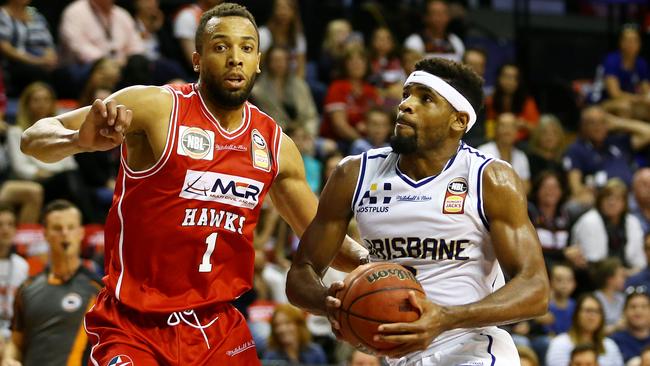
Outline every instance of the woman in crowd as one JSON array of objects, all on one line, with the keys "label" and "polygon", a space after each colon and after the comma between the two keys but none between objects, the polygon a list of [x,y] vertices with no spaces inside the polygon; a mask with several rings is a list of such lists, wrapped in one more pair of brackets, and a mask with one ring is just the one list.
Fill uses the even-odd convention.
[{"label": "woman in crowd", "polygon": [[564,138],[564,130],[560,121],[556,116],[549,114],[545,114],[540,117],[539,124],[533,131],[529,143],[527,156],[529,161],[532,181],[534,181],[541,172],[548,170],[563,174],[562,158],[565,150]]},{"label": "woman in crowd", "polygon": [[542,246],[544,257],[548,264],[562,262],[565,258],[569,237],[569,228],[570,222],[568,212],[564,209],[564,204],[566,197],[562,182],[562,176],[558,173],[554,171],[543,171],[533,182],[532,189],[528,206],[528,210],[531,221],[535,227]]},{"label": "woman in crowd", "polygon": [[84,218],[91,222],[95,222],[89,194],[79,172],[77,164],[72,156],[63,159],[54,163],[44,163],[32,157],[25,155],[20,149],[20,142],[23,131],[31,126],[40,119],[57,115],[56,102],[56,97],[50,86],[41,82],[36,82],[28,86],[23,92],[19,100],[16,125],[9,128],[7,139],[9,154],[14,174],[17,178],[39,182],[44,188],[45,203],[58,198],[66,198],[76,203],[82,211]]},{"label": "woman in crowd", "polygon": [[598,193],[596,199],[596,206],[581,216],[571,230],[571,244],[578,247],[582,255],[589,262],[596,262],[609,257],[618,257],[627,267],[637,271],[646,266],[643,244],[643,231],[639,220],[628,212],[627,201],[627,189],[622,180],[613,177]]},{"label": "woman in crowd", "polygon": [[598,299],[591,294],[585,294],[578,299],[575,311],[572,320],[572,326],[568,332],[559,335],[552,339],[549,346],[546,357],[546,366],[568,366],[570,358],[571,352],[576,345],[586,343],[590,343],[595,346],[599,354],[598,361],[601,366],[623,366],[623,360],[619,350],[615,342],[604,336],[604,312],[601,304]]},{"label": "woman in crowd", "polygon": [[354,33],[351,25],[346,19],[334,19],[328,23],[323,43],[321,47],[321,53],[319,61],[319,79],[323,82],[328,84],[332,81],[342,77],[341,73],[342,65],[346,50],[350,47],[363,47],[363,40]]},{"label": "woman in crowd", "polygon": [[352,48],[346,52],[344,65],[346,78],[335,81],[330,85],[324,104],[324,111],[325,115],[321,127],[321,136],[334,139],[342,143],[347,148],[351,142],[365,134],[365,127],[363,120],[366,112],[373,107],[381,104],[381,100],[377,89],[368,83],[365,78],[368,70],[367,58],[365,52],[362,48]]},{"label": "woman in crowd", "polygon": [[291,364],[327,364],[326,356],[322,348],[318,345],[311,342],[311,335],[306,325],[306,318],[304,313],[299,309],[289,304],[283,304],[277,306],[272,317],[271,324],[271,335],[268,342],[268,347],[262,359],[269,360],[285,361]]},{"label": "woman in crowd", "polygon": [[301,78],[305,77],[305,67],[307,47],[306,39],[303,32],[297,0],[275,0],[271,17],[265,25],[259,28],[260,44],[260,52],[265,53],[273,46],[283,47],[289,51],[290,59],[290,69],[292,73]]},{"label": "woman in crowd", "polygon": [[539,118],[539,112],[534,99],[527,93],[522,81],[522,76],[518,66],[511,63],[506,63],[499,68],[497,75],[497,81],[494,94],[486,98],[486,111],[488,120],[495,120],[500,114],[508,112],[514,114],[518,120],[518,131],[517,140],[519,141],[527,139],[530,131],[537,125]]},{"label": "woman in crowd", "polygon": [[264,71],[256,82],[252,94],[255,103],[259,108],[267,113],[284,127],[293,124],[298,124],[304,127],[313,138],[317,133],[318,117],[317,110],[309,88],[305,81],[297,76],[289,68],[289,51],[285,47],[271,46],[265,55],[263,67]]},{"label": "woman in crowd", "polygon": [[372,84],[381,89],[384,89],[393,84],[403,82],[405,76],[402,69],[401,61],[399,57],[399,53],[395,44],[394,38],[390,30],[386,27],[378,27],[373,33],[370,45],[369,53],[370,59],[370,75],[369,79]]}]

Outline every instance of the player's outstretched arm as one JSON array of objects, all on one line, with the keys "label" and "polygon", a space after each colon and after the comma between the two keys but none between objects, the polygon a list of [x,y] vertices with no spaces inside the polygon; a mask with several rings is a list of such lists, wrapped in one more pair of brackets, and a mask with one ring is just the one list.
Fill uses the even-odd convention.
[{"label": "player's outstretched arm", "polygon": [[5,344],[1,362],[0,366],[17,366],[21,365],[23,354],[22,350],[24,345],[24,336],[22,332],[14,331],[13,330],[11,339]]},{"label": "player's outstretched arm", "polygon": [[168,117],[171,110],[172,98],[170,92],[158,87],[146,87],[138,86],[124,89],[117,92],[107,98],[103,101],[97,100],[90,106],[71,111],[55,117],[45,118],[38,121],[24,132],[21,141],[21,150],[25,153],[45,162],[55,162],[73,154],[92,151],[109,150],[121,144],[124,140],[126,134],[144,130],[148,133],[165,112]]},{"label": "player's outstretched arm", "polygon": [[[289,224],[297,235],[301,237],[315,216],[318,208],[318,200],[306,182],[303,161],[293,141],[287,136],[283,134],[280,152],[280,172],[270,191],[273,202],[281,215]],[[350,272],[360,264],[360,260],[367,256],[367,250],[350,238],[346,236],[331,265],[341,271]]]},{"label": "player's outstretched arm", "polygon": [[312,313],[323,315],[327,312],[326,301],[328,295],[328,289],[321,283],[321,278],[337,254],[345,236],[352,215],[351,208],[351,203],[359,170],[359,158],[348,158],[339,165],[329,179],[321,195],[316,216],[302,236],[298,250],[288,274],[286,292],[290,302]]},{"label": "player's outstretched arm", "polygon": [[526,197],[522,181],[510,166],[500,162],[492,162],[483,172],[483,187],[484,207],[489,222],[491,240],[499,263],[511,279],[505,286],[478,302],[460,306],[443,307],[411,294],[411,302],[421,310],[421,318],[411,323],[382,324],[378,329],[381,334],[377,339],[403,344],[385,354],[391,357],[399,357],[414,351],[423,350],[441,333],[448,330],[460,328],[474,328],[507,324],[544,315],[548,307],[549,285],[540,245],[536,232],[528,217]]}]

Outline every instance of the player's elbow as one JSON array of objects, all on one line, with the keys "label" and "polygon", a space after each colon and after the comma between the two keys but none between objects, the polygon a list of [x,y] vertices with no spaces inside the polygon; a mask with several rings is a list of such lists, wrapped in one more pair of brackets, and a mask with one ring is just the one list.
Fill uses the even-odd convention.
[{"label": "player's elbow", "polygon": [[298,279],[296,279],[297,275],[296,272],[298,271],[293,264],[288,272],[285,290],[285,293],[289,302],[293,305],[300,306],[300,301],[299,290],[296,288]]},{"label": "player's elbow", "polygon": [[531,279],[530,284],[532,291],[530,304],[531,302],[532,306],[530,306],[531,317],[536,317],[544,315],[548,312],[549,303],[550,289],[548,279],[545,273],[541,274],[542,275],[537,275]]}]

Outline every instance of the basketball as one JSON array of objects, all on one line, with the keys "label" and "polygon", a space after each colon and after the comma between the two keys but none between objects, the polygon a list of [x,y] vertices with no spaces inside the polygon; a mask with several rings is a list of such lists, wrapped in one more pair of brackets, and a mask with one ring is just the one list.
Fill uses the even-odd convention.
[{"label": "basketball", "polygon": [[356,347],[364,346],[379,350],[387,350],[395,347],[400,344],[384,342],[377,342],[372,339],[377,332],[378,325],[386,323],[409,322],[417,320],[420,315],[417,309],[413,307],[408,299],[408,294],[411,290],[424,296],[424,290],[411,271],[400,265],[392,263],[371,263],[359,267],[347,275],[344,281],[345,287],[336,294],[341,303],[338,315],[341,337]]}]

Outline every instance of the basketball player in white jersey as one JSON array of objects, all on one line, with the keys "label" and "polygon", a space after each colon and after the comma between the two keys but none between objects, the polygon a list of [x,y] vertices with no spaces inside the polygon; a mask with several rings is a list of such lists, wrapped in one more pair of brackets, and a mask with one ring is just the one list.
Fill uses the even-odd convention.
[{"label": "basketball player in white jersey", "polygon": [[[363,241],[370,252],[370,261],[389,261],[412,267],[426,292],[426,298],[410,295],[410,302],[420,310],[421,317],[413,323],[379,324],[376,339],[396,343],[396,348],[384,353],[391,365],[511,366],[520,364],[516,349],[509,334],[496,326],[546,314],[548,301],[548,281],[537,235],[527,215],[527,202],[522,183],[511,166],[464,144],[460,137],[476,123],[476,115],[482,105],[482,80],[471,70],[460,64],[440,59],[426,59],[416,64],[416,70],[407,79],[390,148],[376,149],[341,161],[322,193],[317,215],[305,233],[288,276],[287,293],[291,302],[313,313],[332,315],[341,302],[332,296],[342,283],[325,288],[320,279],[340,247],[351,217],[356,218]],[[511,280],[505,285],[502,269]],[[335,320],[331,320],[334,328],[339,327]]]}]

